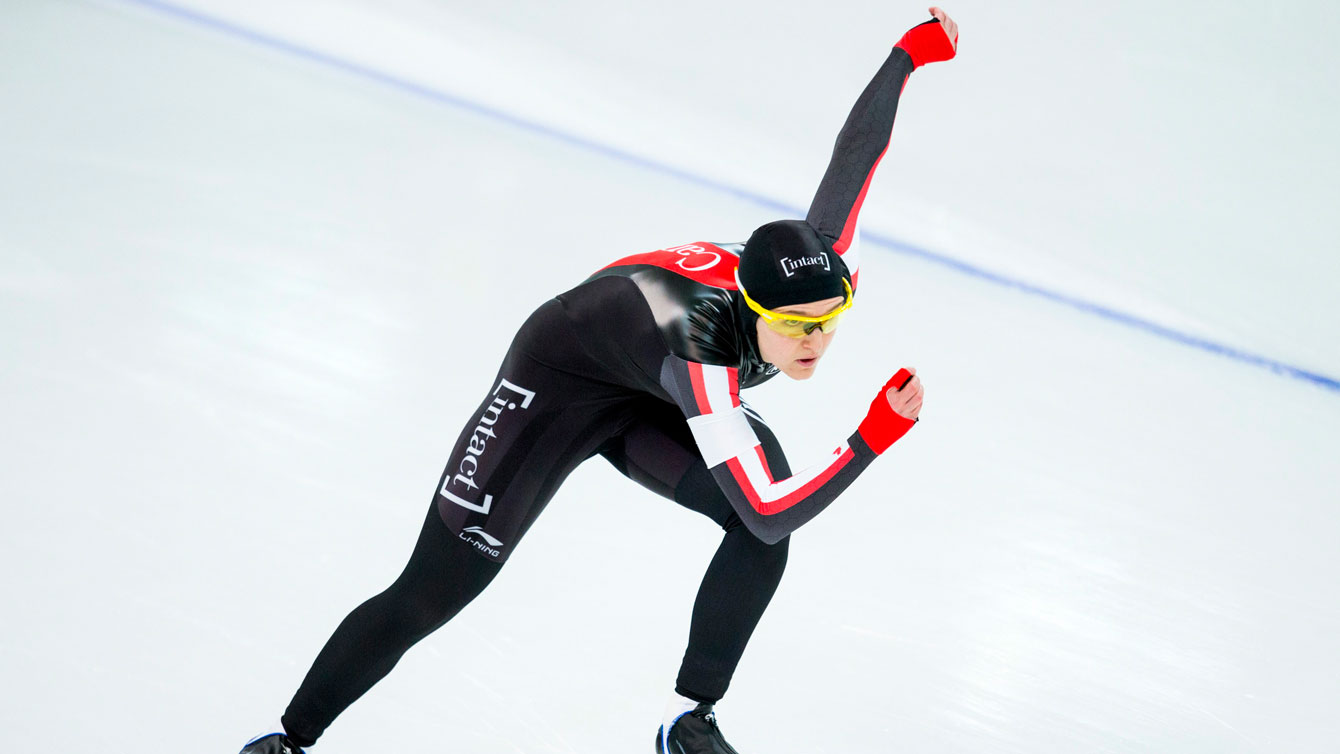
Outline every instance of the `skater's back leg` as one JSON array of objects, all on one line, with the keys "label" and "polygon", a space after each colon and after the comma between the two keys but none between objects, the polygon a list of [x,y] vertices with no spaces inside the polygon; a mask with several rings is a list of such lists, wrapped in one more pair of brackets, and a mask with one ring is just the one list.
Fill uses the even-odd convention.
[{"label": "skater's back leg", "polygon": [[360,605],[345,618],[320,652],[284,714],[283,724],[290,737],[301,746],[311,746],[334,719],[391,670],[409,648],[450,620],[491,582],[502,566],[481,556],[446,527],[433,504],[405,570],[388,589]]}]

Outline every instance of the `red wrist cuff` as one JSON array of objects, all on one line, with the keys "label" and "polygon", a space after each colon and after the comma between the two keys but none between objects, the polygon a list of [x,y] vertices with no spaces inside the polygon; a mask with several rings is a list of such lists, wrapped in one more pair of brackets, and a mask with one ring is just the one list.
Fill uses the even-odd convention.
[{"label": "red wrist cuff", "polygon": [[939,21],[932,20],[911,28],[895,46],[905,50],[912,60],[916,68],[928,63],[949,60],[955,56],[956,51]]},{"label": "red wrist cuff", "polygon": [[889,404],[886,394],[888,388],[905,385],[912,373],[905,369],[901,369],[881,389],[871,404],[870,409],[858,428],[858,432],[865,443],[877,454],[881,454],[910,430],[917,421],[897,414]]}]

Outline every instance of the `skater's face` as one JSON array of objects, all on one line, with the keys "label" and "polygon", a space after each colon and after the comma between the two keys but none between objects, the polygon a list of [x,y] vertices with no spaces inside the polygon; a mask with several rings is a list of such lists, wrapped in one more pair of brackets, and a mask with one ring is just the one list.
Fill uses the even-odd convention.
[{"label": "skater's face", "polygon": [[[814,373],[818,362],[828,347],[837,331],[825,333],[817,327],[799,339],[781,334],[768,327],[761,318],[756,323],[758,342],[762,359],[772,364],[789,377],[799,380],[809,379]],[[846,300],[843,296],[808,303],[783,307],[774,311],[783,314],[794,314],[806,317],[822,317],[840,308]]]}]

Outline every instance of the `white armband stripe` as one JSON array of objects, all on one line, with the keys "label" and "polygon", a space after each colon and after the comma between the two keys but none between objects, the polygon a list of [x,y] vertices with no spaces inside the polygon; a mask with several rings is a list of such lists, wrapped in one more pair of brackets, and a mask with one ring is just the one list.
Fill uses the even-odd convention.
[{"label": "white armband stripe", "polygon": [[733,457],[755,457],[754,446],[759,445],[759,441],[742,408],[738,406],[729,410],[688,418],[687,422],[700,452],[709,468],[713,467]]}]

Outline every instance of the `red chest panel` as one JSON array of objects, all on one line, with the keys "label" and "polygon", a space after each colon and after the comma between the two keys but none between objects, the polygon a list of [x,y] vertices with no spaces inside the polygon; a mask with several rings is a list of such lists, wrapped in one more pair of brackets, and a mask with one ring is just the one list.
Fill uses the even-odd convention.
[{"label": "red chest panel", "polygon": [[620,266],[637,265],[649,265],[664,268],[703,284],[730,290],[737,290],[734,273],[739,261],[737,256],[710,243],[698,242],[620,258],[603,269]]}]

